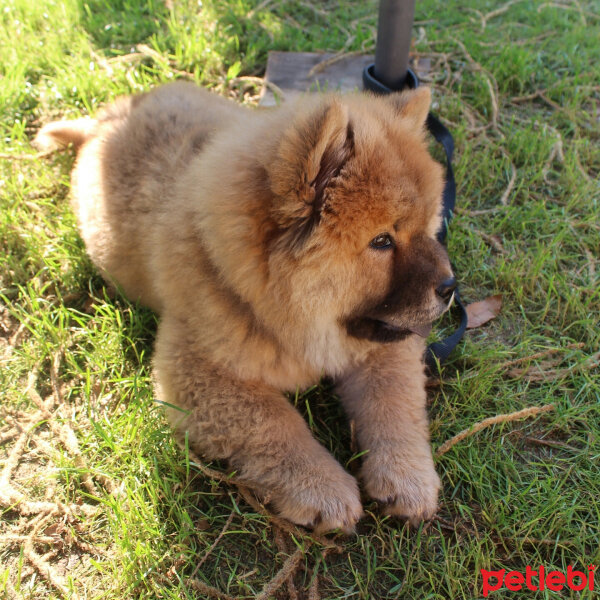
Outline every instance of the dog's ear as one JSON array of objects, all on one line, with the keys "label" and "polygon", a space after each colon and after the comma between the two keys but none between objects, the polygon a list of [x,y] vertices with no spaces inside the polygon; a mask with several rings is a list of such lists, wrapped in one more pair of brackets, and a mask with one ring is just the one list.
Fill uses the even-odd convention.
[{"label": "dog's ear", "polygon": [[282,234],[281,242],[290,247],[297,249],[303,245],[319,222],[326,196],[328,187],[352,155],[354,150],[354,138],[347,107],[334,97],[327,100],[307,113],[299,115],[296,121],[285,131],[278,148],[276,157],[269,170],[271,186],[274,196],[273,215]]},{"label": "dog's ear", "polygon": [[431,104],[431,93],[429,88],[425,87],[418,87],[417,89],[392,94],[385,97],[386,102],[391,103],[400,116],[412,125],[412,127],[420,131],[424,128],[425,123]]}]

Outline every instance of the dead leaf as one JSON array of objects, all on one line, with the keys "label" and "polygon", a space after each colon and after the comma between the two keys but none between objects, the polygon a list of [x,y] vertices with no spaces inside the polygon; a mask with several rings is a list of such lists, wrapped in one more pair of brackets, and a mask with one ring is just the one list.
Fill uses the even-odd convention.
[{"label": "dead leaf", "polygon": [[502,295],[498,294],[477,302],[467,305],[466,309],[468,320],[467,325],[467,329],[473,329],[481,326],[497,316],[501,310],[502,302]]},{"label": "dead leaf", "polygon": [[206,519],[201,519],[197,520],[195,525],[197,530],[205,531],[209,529],[210,529],[210,524],[208,520]]}]

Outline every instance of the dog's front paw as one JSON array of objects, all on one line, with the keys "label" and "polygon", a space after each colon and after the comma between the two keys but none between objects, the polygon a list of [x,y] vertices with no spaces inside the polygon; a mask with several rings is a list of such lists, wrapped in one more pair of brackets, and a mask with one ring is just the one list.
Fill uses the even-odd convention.
[{"label": "dog's front paw", "polygon": [[362,475],[365,489],[368,495],[383,505],[385,514],[396,516],[405,519],[413,526],[417,526],[421,521],[431,519],[437,511],[440,480],[432,463],[427,459],[426,464],[415,466],[414,463],[382,459],[378,460],[376,456],[370,456],[363,466]]},{"label": "dog's front paw", "polygon": [[310,479],[295,481],[279,489],[270,499],[279,515],[294,523],[311,528],[317,533],[340,529],[346,533],[353,533],[356,522],[363,516],[363,511],[357,481],[340,467],[339,468],[311,474]]}]

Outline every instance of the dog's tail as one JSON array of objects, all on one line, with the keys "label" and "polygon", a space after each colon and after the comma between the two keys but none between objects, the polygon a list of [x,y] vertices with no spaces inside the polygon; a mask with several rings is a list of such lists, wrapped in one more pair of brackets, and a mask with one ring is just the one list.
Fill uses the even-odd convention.
[{"label": "dog's tail", "polygon": [[77,151],[89,138],[93,137],[98,121],[94,119],[86,117],[68,121],[60,121],[52,122],[42,127],[32,142],[35,147],[42,152],[51,152],[60,148],[66,147],[71,143]]}]

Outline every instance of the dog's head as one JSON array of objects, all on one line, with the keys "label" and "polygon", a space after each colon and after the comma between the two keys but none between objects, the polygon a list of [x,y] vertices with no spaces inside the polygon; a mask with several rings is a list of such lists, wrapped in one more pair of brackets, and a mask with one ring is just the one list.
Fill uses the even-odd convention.
[{"label": "dog's head", "polygon": [[419,332],[445,311],[452,299],[455,282],[445,249],[435,238],[441,226],[442,167],[429,156],[424,129],[430,103],[430,92],[426,87],[412,91],[384,97],[357,95],[345,97],[327,96],[298,115],[283,135],[275,159],[268,169],[273,199],[271,214],[277,225],[270,242],[270,259],[278,272],[292,273],[293,302],[306,303],[303,311],[329,315],[339,323],[351,337],[383,342],[401,339],[412,331]]}]

